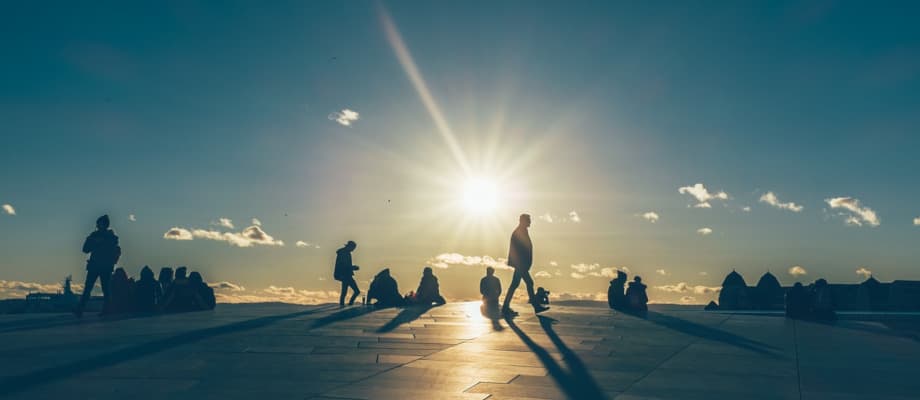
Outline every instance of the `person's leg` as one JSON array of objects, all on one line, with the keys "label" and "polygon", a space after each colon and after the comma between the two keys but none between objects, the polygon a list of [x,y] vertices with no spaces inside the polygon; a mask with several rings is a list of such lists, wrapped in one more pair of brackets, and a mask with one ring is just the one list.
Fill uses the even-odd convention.
[{"label": "person's leg", "polygon": [[504,301],[502,309],[504,310],[510,308],[510,303],[515,291],[519,285],[522,278],[519,272],[519,270],[515,269],[512,280],[508,288]]},{"label": "person's leg", "polygon": [[342,280],[341,283],[341,292],[339,302],[340,306],[343,306],[344,304],[346,293],[349,285],[347,281],[348,280]]},{"label": "person's leg", "polygon": [[78,315],[82,314],[86,304],[90,298],[92,290],[98,277],[97,272],[89,270],[87,270],[86,277],[82,294],[76,311]]},{"label": "person's leg", "polygon": [[356,282],[353,277],[349,279],[349,285],[352,289],[353,290],[353,294],[351,298],[350,297],[349,305],[353,305],[357,297],[360,293],[360,290],[359,290]]},{"label": "person's leg", "polygon": [[527,290],[529,301],[532,305],[535,303],[536,298],[534,290],[534,282],[528,270],[521,272],[521,278],[524,282]]},{"label": "person's leg", "polygon": [[[100,284],[103,294],[103,311],[107,311],[107,307],[112,307],[116,305],[111,304],[112,300],[110,296],[109,289],[109,285],[111,278],[112,274],[112,270],[106,270],[98,273]],[[125,305],[118,304],[119,308],[120,307]]]},{"label": "person's leg", "polygon": [[436,305],[442,305],[446,304],[446,300],[443,296],[439,295],[434,299],[434,303],[436,303]]}]

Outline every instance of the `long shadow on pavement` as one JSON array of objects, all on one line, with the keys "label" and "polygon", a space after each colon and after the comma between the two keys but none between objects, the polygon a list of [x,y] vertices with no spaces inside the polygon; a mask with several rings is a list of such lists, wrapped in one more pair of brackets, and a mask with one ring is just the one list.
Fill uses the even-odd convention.
[{"label": "long shadow on pavement", "polygon": [[22,391],[38,385],[70,377],[82,373],[136,359],[165,350],[217,336],[246,331],[264,327],[280,321],[321,312],[328,310],[332,306],[322,306],[308,310],[252,319],[224,325],[196,330],[112,352],[99,355],[70,363],[17,376],[13,376],[0,380],[0,397]]},{"label": "long shadow on pavement", "polygon": [[547,317],[539,316],[541,326],[562,355],[569,371],[565,369],[551,356],[548,351],[533,341],[510,317],[505,319],[509,327],[538,357],[552,377],[569,399],[580,399],[599,400],[607,398],[588,371],[580,359],[559,337],[551,326],[556,320]]},{"label": "long shadow on pavement", "polygon": [[780,357],[775,352],[776,348],[767,344],[738,335],[683,319],[663,314],[656,312],[650,311],[645,314],[629,313],[624,312],[623,314],[646,320],[657,325],[661,326],[686,334],[709,340],[717,341],[774,358]]},{"label": "long shadow on pavement", "polygon": [[389,332],[395,329],[400,325],[411,322],[417,319],[432,308],[432,306],[409,306],[400,311],[400,313],[387,323],[376,330],[376,332],[381,333]]}]

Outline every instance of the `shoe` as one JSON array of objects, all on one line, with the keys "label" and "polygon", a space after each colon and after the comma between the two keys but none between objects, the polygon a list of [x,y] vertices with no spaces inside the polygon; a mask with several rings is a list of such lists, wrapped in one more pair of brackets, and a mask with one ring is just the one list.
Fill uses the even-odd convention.
[{"label": "shoe", "polygon": [[509,316],[515,316],[519,315],[519,313],[509,308],[503,308],[501,311],[502,315]]}]

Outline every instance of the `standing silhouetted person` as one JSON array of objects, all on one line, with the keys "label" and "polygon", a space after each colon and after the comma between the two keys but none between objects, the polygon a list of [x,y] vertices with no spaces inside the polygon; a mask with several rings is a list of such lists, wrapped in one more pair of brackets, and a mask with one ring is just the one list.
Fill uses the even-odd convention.
[{"label": "standing silhouetted person", "polygon": [[367,295],[367,304],[371,304],[371,300],[377,300],[374,305],[381,308],[386,307],[395,307],[403,305],[403,298],[399,291],[397,281],[391,276],[389,268],[385,268],[376,275],[370,285]]},{"label": "standing silhouetted person", "polygon": [[86,239],[82,248],[82,252],[90,254],[86,267],[87,273],[82,295],[79,303],[74,312],[78,317],[82,316],[83,311],[97,280],[99,280],[103,292],[104,304],[109,302],[109,284],[114,267],[121,254],[118,238],[110,228],[110,221],[108,215],[103,215],[96,220],[97,230],[91,233]]},{"label": "standing silhouetted person", "polygon": [[499,278],[494,275],[495,269],[491,266],[486,268],[486,276],[481,279],[480,284],[480,292],[482,296],[483,302],[486,306],[491,307],[498,308],[499,299],[501,295],[501,282]]},{"label": "standing silhouetted person", "polygon": [[641,277],[636,276],[633,282],[629,283],[626,293],[627,306],[633,311],[637,311],[642,312],[647,311],[648,307],[647,308],[648,299],[646,291],[646,286],[641,281]]},{"label": "standing silhouetted person", "polygon": [[613,309],[623,309],[626,304],[626,299],[624,292],[627,280],[627,274],[618,270],[617,273],[617,278],[610,281],[610,285],[608,289],[608,305]]},{"label": "standing silhouetted person", "polygon": [[159,282],[155,279],[153,271],[148,266],[144,266],[140,273],[140,279],[135,284],[135,288],[134,292],[135,298],[135,310],[140,312],[149,313],[157,311],[157,307],[163,301],[163,293]]},{"label": "standing silhouetted person", "polygon": [[437,305],[442,305],[446,303],[446,301],[439,291],[439,285],[437,277],[433,276],[433,271],[431,267],[424,267],[423,274],[416,292],[416,302],[424,306],[429,306],[433,303]]},{"label": "standing silhouetted person", "polygon": [[522,279],[525,283],[528,295],[528,301],[534,308],[535,312],[541,312],[546,310],[547,308],[535,303],[534,283],[529,271],[532,265],[533,259],[533,246],[529,234],[528,229],[531,224],[531,217],[527,214],[522,214],[519,218],[519,224],[513,232],[510,240],[509,253],[507,264],[514,268],[514,274],[505,297],[502,309],[502,313],[508,315],[513,315],[517,313],[509,307],[515,291],[520,284]]},{"label": "standing silhouetted person", "polygon": [[337,250],[334,272],[334,279],[342,282],[339,305],[344,307],[344,301],[349,287],[353,289],[353,294],[349,301],[349,305],[353,305],[360,291],[354,279],[354,271],[360,268],[353,264],[351,253],[358,247],[354,241],[348,241],[345,246]]}]

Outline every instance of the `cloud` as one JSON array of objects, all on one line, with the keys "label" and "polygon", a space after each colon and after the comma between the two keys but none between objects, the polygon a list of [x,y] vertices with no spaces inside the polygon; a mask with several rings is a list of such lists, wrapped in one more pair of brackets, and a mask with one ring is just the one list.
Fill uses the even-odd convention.
[{"label": "cloud", "polygon": [[262,226],[262,222],[257,218],[252,218],[251,223],[253,224],[251,225]]},{"label": "cloud", "polygon": [[210,287],[216,290],[223,290],[233,292],[239,292],[247,290],[241,285],[226,281],[220,281],[222,282],[211,283],[207,283]]},{"label": "cloud", "polygon": [[576,272],[571,272],[570,275],[572,278],[577,279],[583,279],[587,276],[586,275]]},{"label": "cloud", "polygon": [[680,302],[684,304],[692,304],[696,302],[696,298],[692,296],[684,296],[680,298]]},{"label": "cloud", "polygon": [[[582,279],[589,276],[596,277],[616,277],[618,268],[608,267],[601,268],[600,264],[596,263],[592,264],[579,263],[581,264],[576,264],[570,265],[570,269],[576,270],[569,275],[576,279]],[[628,271],[628,268],[622,267],[621,269]]]},{"label": "cloud", "polygon": [[244,289],[236,291],[232,290],[215,290],[215,295],[219,303],[248,303],[271,302],[280,302],[296,304],[314,304],[333,303],[338,301],[339,291],[323,290],[301,290],[290,287],[281,287],[272,285],[264,289],[250,292]]},{"label": "cloud", "polygon": [[672,293],[692,293],[700,295],[705,294],[716,293],[720,291],[722,287],[711,287],[700,285],[693,286],[688,284],[685,282],[680,282],[673,285],[654,286],[655,289]]},{"label": "cloud", "polygon": [[550,292],[550,298],[554,300],[563,301],[581,300],[598,301],[606,301],[606,293],[600,292],[593,293],[585,292]]},{"label": "cloud", "polygon": [[213,225],[217,225],[226,228],[230,229],[234,229],[234,226],[231,219],[222,217],[220,218],[219,218],[217,222],[212,222]]},{"label": "cloud", "polygon": [[585,273],[587,272],[596,270],[600,268],[600,264],[596,263],[592,264],[587,264],[582,263],[578,264],[574,264],[570,266],[570,268],[575,270],[580,273]]},{"label": "cloud", "polygon": [[705,227],[697,230],[696,232],[701,235],[709,235],[714,232],[713,231],[711,228]]},{"label": "cloud", "polygon": [[867,279],[872,276],[872,271],[864,267],[860,267],[856,270],[856,274],[862,276]]},{"label": "cloud", "polygon": [[545,214],[540,215],[537,217],[538,219],[548,223],[552,223],[555,221],[554,220],[553,216],[549,213],[545,213]]},{"label": "cloud", "polygon": [[191,232],[186,229],[177,227],[173,227],[163,234],[164,239],[175,240],[193,240],[193,236]]},{"label": "cloud", "polygon": [[467,256],[457,253],[443,253],[429,259],[426,264],[432,267],[446,269],[453,265],[474,266],[478,266],[482,267],[491,266],[497,269],[513,269],[506,264],[507,260],[503,258],[494,258],[488,255],[482,256]]},{"label": "cloud", "polygon": [[880,225],[880,221],[874,210],[868,207],[862,206],[859,200],[851,197],[839,197],[826,199],[825,202],[833,209],[843,209],[852,213],[845,220],[846,225],[861,226],[865,223],[872,227],[876,227]]},{"label": "cloud", "polygon": [[302,241],[297,241],[295,244],[296,247],[303,248],[310,248],[310,247],[318,249],[320,248],[320,246],[316,244]]},{"label": "cloud", "polygon": [[[63,292],[63,287],[62,283],[57,283],[47,284],[31,282],[15,281],[0,280],[0,298],[24,298],[27,294],[36,292],[51,293]],[[80,293],[75,286],[74,288],[75,293]],[[80,288],[82,291],[82,286]]]},{"label": "cloud", "polygon": [[679,194],[688,194],[695,198],[698,203],[693,207],[698,208],[711,208],[710,200],[726,200],[730,197],[726,192],[722,191],[715,193],[710,193],[706,187],[701,183],[697,183],[692,186],[679,187]]},{"label": "cloud", "polygon": [[641,217],[651,223],[655,223],[659,220],[659,216],[660,215],[655,212],[650,211],[642,214]]},{"label": "cloud", "polygon": [[550,273],[546,271],[541,271],[543,270],[536,272],[534,275],[534,277],[541,278],[551,278],[553,275]]},{"label": "cloud", "polygon": [[698,274],[701,276],[708,276],[708,272],[704,271],[700,271]]},{"label": "cloud", "polygon": [[360,116],[358,112],[348,109],[343,109],[340,111],[331,113],[328,115],[328,119],[334,121],[343,126],[351,126],[353,122],[357,121]]},{"label": "cloud", "polygon": [[10,204],[3,204],[0,208],[8,215],[16,215],[16,212],[14,207]]},{"label": "cloud", "polygon": [[135,214],[129,214],[128,219],[132,222],[136,222],[136,218]]},{"label": "cloud", "polygon": [[917,217],[913,219],[913,225],[916,226],[920,226],[920,217]]},{"label": "cloud", "polygon": [[806,269],[800,266],[794,266],[790,268],[789,268],[788,272],[790,275],[797,276],[806,275],[807,273]]},{"label": "cloud", "polygon": [[745,206],[740,209],[745,212],[749,212],[751,211],[751,207],[749,206]]},{"label": "cloud", "polygon": [[656,269],[656,271],[655,272],[660,275],[665,276],[669,274],[663,269]]},{"label": "cloud", "polygon": [[569,221],[576,223],[577,223],[581,222],[581,218],[577,212],[573,210],[569,212]]},{"label": "cloud", "polygon": [[760,202],[765,203],[772,206],[776,208],[788,210],[794,212],[801,212],[804,208],[803,206],[795,204],[794,202],[784,202],[779,201],[778,197],[771,191],[762,195],[759,200]]},{"label": "cloud", "polygon": [[550,261],[549,264],[551,266],[558,266],[558,262],[556,261]]}]

